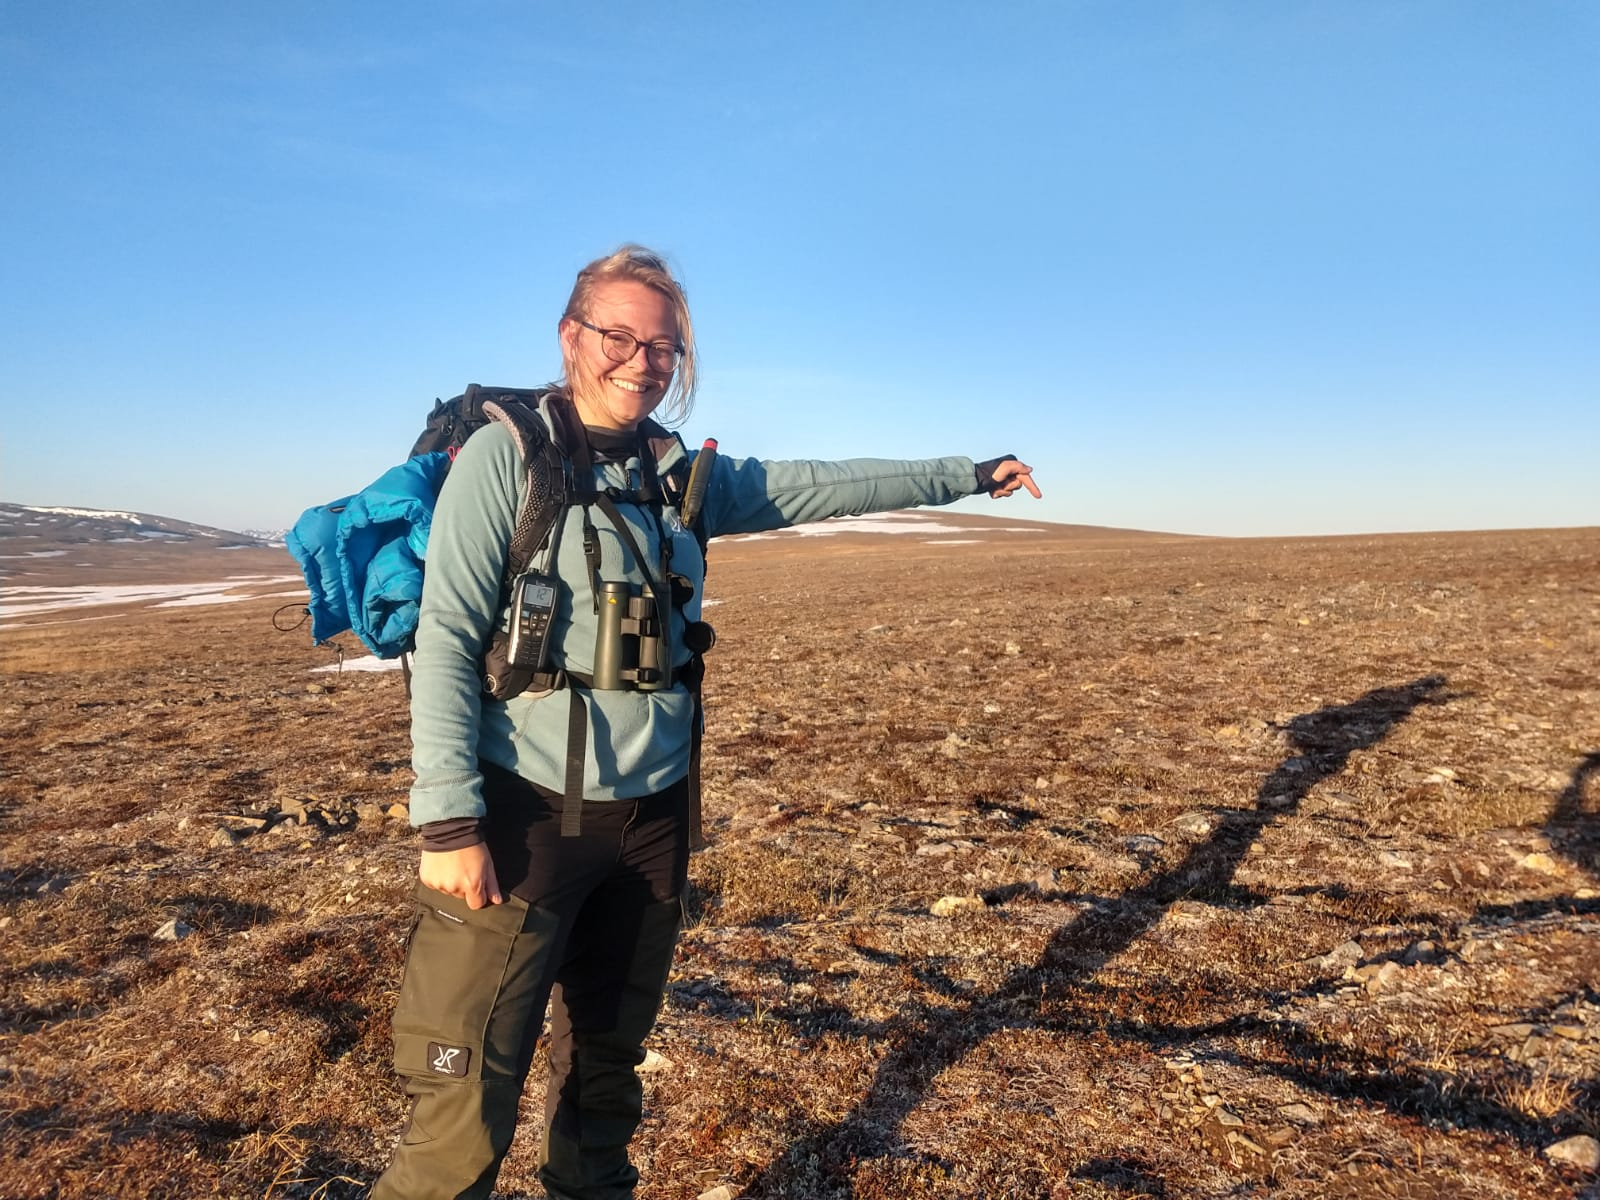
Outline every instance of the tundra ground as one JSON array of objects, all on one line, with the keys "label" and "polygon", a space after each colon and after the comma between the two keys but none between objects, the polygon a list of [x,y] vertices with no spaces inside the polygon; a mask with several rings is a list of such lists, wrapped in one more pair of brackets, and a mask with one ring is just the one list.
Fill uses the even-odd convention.
[{"label": "tundra ground", "polygon": [[[646,1200],[690,1199],[718,1185],[759,1200],[1195,1197],[1571,1197],[1596,1195],[1595,1177],[1543,1153],[1564,1138],[1600,1135],[1600,530],[1239,541],[1062,532],[958,544],[824,540],[713,544],[706,798],[710,846],[692,861],[687,925],[647,1067],[647,1119],[635,1146]],[[404,821],[385,814],[409,786],[407,718],[398,674],[310,673],[333,655],[271,625],[277,598],[210,607],[35,614],[0,632],[0,1197],[359,1197],[382,1168],[405,1111],[386,1059],[416,847]],[[533,1196],[541,1091],[532,1086],[499,1195]],[[230,560],[266,575],[292,570],[286,557]]]}]

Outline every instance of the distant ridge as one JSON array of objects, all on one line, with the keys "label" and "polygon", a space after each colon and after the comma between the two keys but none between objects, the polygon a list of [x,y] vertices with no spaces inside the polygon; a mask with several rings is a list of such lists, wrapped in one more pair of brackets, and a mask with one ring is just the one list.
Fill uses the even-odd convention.
[{"label": "distant ridge", "polygon": [[147,513],[68,506],[29,505],[0,501],[0,573],[9,581],[33,584],[69,580],[76,581],[215,577],[220,573],[292,566],[280,534],[231,531]]},{"label": "distant ridge", "polygon": [[282,543],[282,533],[236,532],[146,513],[63,506],[36,506],[0,501],[0,539],[39,539],[60,546],[124,541],[131,544],[150,541],[191,542],[203,539],[215,547],[259,547]]}]

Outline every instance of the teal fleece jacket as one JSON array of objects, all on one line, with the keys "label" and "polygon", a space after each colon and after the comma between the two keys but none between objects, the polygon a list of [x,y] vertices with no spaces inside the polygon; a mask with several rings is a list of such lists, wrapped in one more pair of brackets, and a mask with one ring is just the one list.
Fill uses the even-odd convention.
[{"label": "teal fleece jacket", "polygon": [[[440,820],[484,816],[479,758],[559,793],[563,789],[570,697],[563,691],[496,701],[481,694],[480,655],[492,626],[501,621],[500,586],[526,475],[515,444],[505,428],[493,423],[473,433],[462,448],[442,488],[433,518],[416,639],[411,710],[415,783],[411,791],[411,822],[418,826]],[[732,460],[718,456],[700,517],[709,536],[759,532],[832,517],[948,503],[977,491],[973,462],[964,456],[922,460],[781,461]],[[691,697],[682,685],[658,691],[580,691],[589,711],[584,796],[591,800],[631,799],[661,791],[688,773],[693,714]],[[587,675],[592,669],[597,624],[582,546],[581,509],[569,510],[553,566],[536,560],[535,565],[563,581],[551,635],[554,664]],[[651,508],[624,504],[618,506],[655,573],[663,535],[671,539],[671,571],[692,581],[696,594],[682,612],[673,607],[671,638],[675,667],[690,659],[683,643],[683,621],[699,619],[705,568],[700,548],[669,507],[659,525]],[[603,513],[591,510],[601,545],[601,579],[643,583],[643,571]],[[640,462],[596,464],[596,487],[637,487]],[[664,471],[689,452],[679,447],[659,464]]]}]

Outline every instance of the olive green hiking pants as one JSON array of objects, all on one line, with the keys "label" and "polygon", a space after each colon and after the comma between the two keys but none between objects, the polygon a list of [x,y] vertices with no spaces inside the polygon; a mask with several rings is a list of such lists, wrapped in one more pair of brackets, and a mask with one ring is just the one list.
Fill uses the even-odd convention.
[{"label": "olive green hiking pants", "polygon": [[[636,1073],[663,995],[681,918],[680,892],[687,859],[686,825],[657,815],[657,828],[639,819],[644,801],[585,805],[583,836],[556,840],[560,814],[549,810],[509,840],[504,829],[489,834],[507,901],[473,911],[461,900],[418,884],[417,910],[394,1020],[395,1065],[414,1104],[392,1164],[373,1188],[372,1200],[464,1200],[489,1196],[515,1129],[519,1102],[549,1002],[551,1022],[548,1078],[539,1177],[550,1200],[621,1200],[632,1196],[638,1177],[626,1151],[642,1112],[642,1087]],[[656,863],[644,871],[627,859],[642,829]],[[665,854],[672,860],[665,874],[656,868]],[[524,885],[508,884],[522,867]]]}]

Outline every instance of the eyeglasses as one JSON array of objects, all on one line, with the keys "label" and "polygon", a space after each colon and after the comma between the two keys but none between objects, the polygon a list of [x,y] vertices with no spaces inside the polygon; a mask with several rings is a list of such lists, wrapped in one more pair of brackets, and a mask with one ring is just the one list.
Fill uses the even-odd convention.
[{"label": "eyeglasses", "polygon": [[682,357],[682,348],[673,342],[663,341],[643,342],[624,330],[600,328],[580,319],[574,318],[577,324],[600,335],[602,340],[602,349],[607,358],[616,363],[626,363],[632,360],[640,347],[644,346],[646,363],[651,370],[663,374],[675,371]]}]

